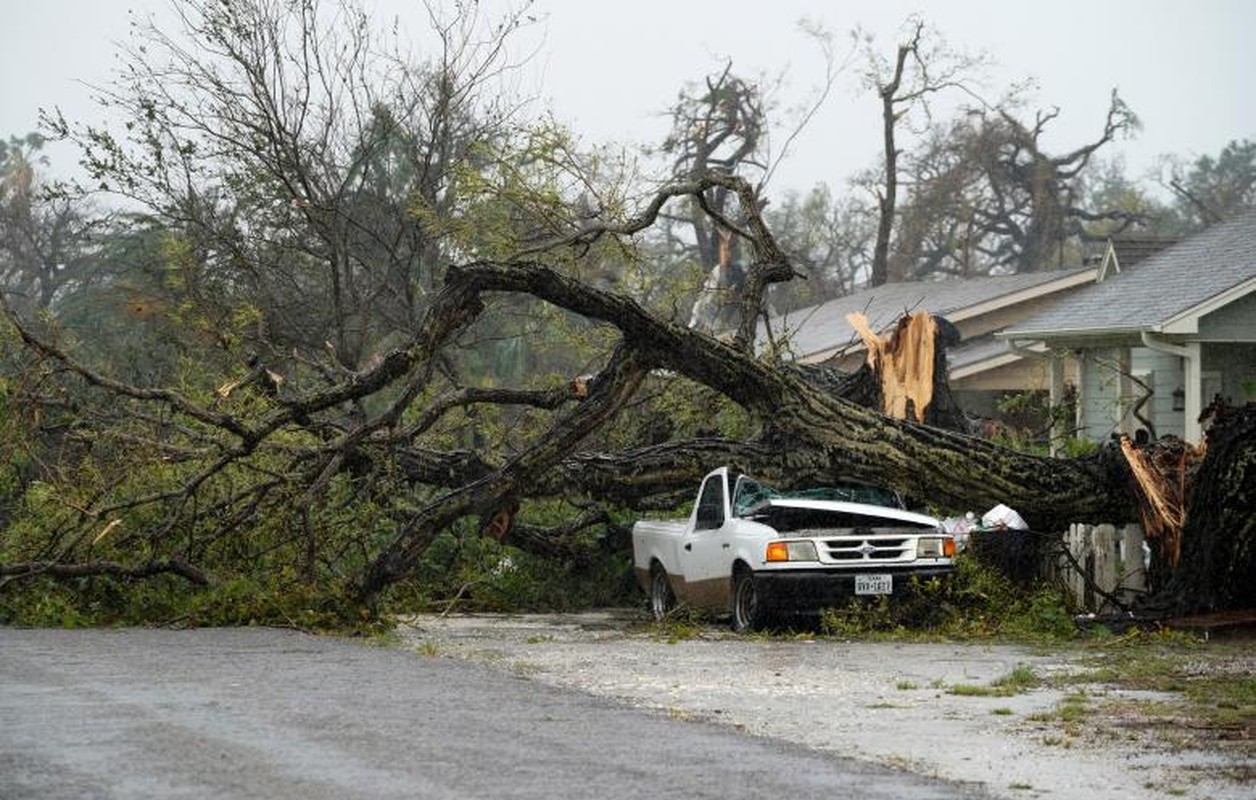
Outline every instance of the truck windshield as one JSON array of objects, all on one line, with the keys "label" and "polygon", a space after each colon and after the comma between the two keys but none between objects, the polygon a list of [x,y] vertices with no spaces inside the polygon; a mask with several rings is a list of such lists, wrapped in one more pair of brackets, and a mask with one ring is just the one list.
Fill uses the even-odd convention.
[{"label": "truck windshield", "polygon": [[837,501],[859,503],[897,509],[903,509],[904,505],[896,493],[882,488],[851,483],[789,491],[780,491],[762,484],[744,475],[737,479],[734,501],[734,515],[744,516],[771,499],[800,499]]}]

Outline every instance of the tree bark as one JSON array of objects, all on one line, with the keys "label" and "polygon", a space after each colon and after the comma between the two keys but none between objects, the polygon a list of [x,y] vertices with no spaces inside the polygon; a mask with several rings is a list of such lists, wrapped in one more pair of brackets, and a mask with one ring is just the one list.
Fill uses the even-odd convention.
[{"label": "tree bark", "polygon": [[96,561],[77,563],[62,563],[43,561],[0,564],[0,577],[30,577],[42,575],[62,580],[95,576],[109,576],[132,580],[144,579],[160,574],[172,574],[180,576],[197,586],[208,586],[209,579],[202,570],[180,559],[167,559],[136,566],[130,566],[110,561]]},{"label": "tree bark", "polygon": [[[777,368],[742,350],[687,328],[655,318],[629,298],[596,290],[546,267],[529,262],[477,263],[450,271],[447,284],[434,305],[442,319],[429,318],[425,330],[448,333],[476,314],[482,292],[522,292],[586,317],[616,325],[625,341],[586,399],[528,451],[500,469],[446,495],[414,516],[368,570],[358,590],[367,598],[411,571],[434,535],[455,520],[521,495],[586,493],[595,499],[627,503],[650,495],[646,487],[696,487],[718,451],[722,461],[783,485],[851,478],[891,488],[908,497],[958,507],[985,509],[1001,502],[1013,507],[1037,530],[1055,530],[1076,519],[1125,520],[1133,514],[1132,498],[1125,489],[1119,457],[1109,450],[1092,459],[1063,461],[1020,453],[971,436],[886,418],[809,383],[795,370]],[[761,420],[763,433],[755,442],[678,444],[607,457],[569,457],[579,443],[617,412],[652,368],[686,376],[729,397]]]},{"label": "tree bark", "polygon": [[1161,593],[1148,600],[1147,607],[1169,611],[1173,616],[1229,609],[1256,609],[1256,490],[1256,402],[1240,408],[1214,407],[1214,419],[1206,437],[1207,451],[1197,473],[1190,477],[1191,490],[1181,540],[1181,557]]},{"label": "tree bark", "polygon": [[893,74],[886,83],[877,88],[882,106],[882,122],[884,191],[878,198],[879,219],[869,282],[869,286],[876,287],[888,282],[888,254],[897,203],[898,165],[898,152],[895,133],[900,113],[896,106],[908,100],[898,96],[907,60],[918,48],[923,26],[918,24],[912,40],[898,47]]}]

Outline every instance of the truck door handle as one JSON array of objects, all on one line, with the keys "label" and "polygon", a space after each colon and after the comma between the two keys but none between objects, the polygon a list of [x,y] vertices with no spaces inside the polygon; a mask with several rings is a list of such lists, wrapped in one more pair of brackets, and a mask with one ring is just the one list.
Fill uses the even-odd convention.
[{"label": "truck door handle", "polygon": [[692,543],[686,543],[683,548],[687,551],[692,551]]},{"label": "truck door handle", "polygon": [[730,547],[730,543],[724,543],[722,546],[723,549],[729,549]]}]

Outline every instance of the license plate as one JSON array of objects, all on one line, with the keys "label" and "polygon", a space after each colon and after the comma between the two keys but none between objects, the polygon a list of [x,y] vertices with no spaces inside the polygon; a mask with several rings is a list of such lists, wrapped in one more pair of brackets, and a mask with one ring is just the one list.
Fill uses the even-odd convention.
[{"label": "license plate", "polygon": [[857,574],[855,581],[855,595],[883,595],[892,593],[893,576],[889,574]]}]

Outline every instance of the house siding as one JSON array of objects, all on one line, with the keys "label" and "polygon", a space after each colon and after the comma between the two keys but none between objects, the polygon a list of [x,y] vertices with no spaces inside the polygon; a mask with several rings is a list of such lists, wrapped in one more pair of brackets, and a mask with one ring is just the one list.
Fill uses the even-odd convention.
[{"label": "house siding", "polygon": [[1203,401],[1206,405],[1212,401],[1214,393],[1219,393],[1231,403],[1240,404],[1256,401],[1256,348],[1251,345],[1212,343],[1203,348],[1204,395]]},{"label": "house siding", "polygon": [[1141,406],[1140,415],[1151,421],[1156,437],[1171,436],[1183,437],[1185,432],[1185,413],[1173,409],[1175,391],[1183,386],[1185,380],[1182,359],[1173,355],[1141,347],[1087,348],[1081,367],[1078,419],[1080,437],[1101,443],[1117,432],[1132,436],[1141,428],[1147,428],[1147,424],[1134,415],[1134,407],[1147,392],[1134,378],[1147,385],[1152,391],[1152,396]]},{"label": "house siding", "polygon": [[1238,300],[1201,318],[1199,324],[1199,340],[1204,341],[1231,341],[1256,343],[1256,294],[1251,294]]},{"label": "house siding", "polygon": [[[1145,392],[1137,383],[1120,375],[1119,365],[1124,365],[1129,374],[1151,387],[1154,393],[1142,407],[1141,414],[1152,422],[1156,437],[1172,436],[1185,437],[1186,415],[1184,411],[1174,409],[1174,392],[1184,388],[1186,377],[1182,359],[1175,355],[1141,347],[1087,348],[1082,364],[1080,379],[1081,394],[1078,411],[1078,436],[1099,442],[1105,441],[1115,432],[1133,436],[1139,428],[1147,427],[1131,411]],[[1203,403],[1206,407],[1217,393],[1233,404],[1256,402],[1256,347],[1243,343],[1212,343],[1203,345],[1201,354]]]},{"label": "house siding", "polygon": [[1133,374],[1148,384],[1153,390],[1153,395],[1143,407],[1142,414],[1151,420],[1155,428],[1155,434],[1160,437],[1170,435],[1183,438],[1185,431],[1185,412],[1173,410],[1173,393],[1184,386],[1185,377],[1182,359],[1174,355],[1145,348],[1133,348],[1131,352],[1131,369]]},{"label": "house siding", "polygon": [[1086,351],[1082,361],[1078,415],[1078,436],[1095,441],[1104,441],[1118,428],[1121,388],[1120,372],[1114,368],[1126,360],[1125,348],[1094,348]]}]

